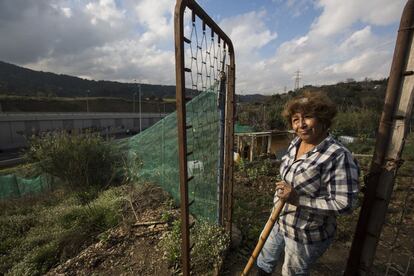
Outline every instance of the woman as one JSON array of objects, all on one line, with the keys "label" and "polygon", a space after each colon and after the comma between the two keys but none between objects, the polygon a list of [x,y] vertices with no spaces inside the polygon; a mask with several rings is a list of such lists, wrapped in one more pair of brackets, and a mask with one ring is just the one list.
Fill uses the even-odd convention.
[{"label": "woman", "polygon": [[290,124],[297,136],[291,143],[286,154],[282,159],[280,174],[283,180],[276,183],[275,204],[278,199],[284,199],[286,204],[277,222],[271,232],[257,260],[260,275],[270,275],[284,252],[283,275],[309,275],[310,266],[323,254],[332,242],[336,228],[336,216],[351,211],[355,206],[357,201],[359,170],[357,163],[353,159],[351,153],[328,133],[332,120],[336,114],[336,107],[326,96],[318,92],[304,94],[289,101],[286,105],[282,114]]}]

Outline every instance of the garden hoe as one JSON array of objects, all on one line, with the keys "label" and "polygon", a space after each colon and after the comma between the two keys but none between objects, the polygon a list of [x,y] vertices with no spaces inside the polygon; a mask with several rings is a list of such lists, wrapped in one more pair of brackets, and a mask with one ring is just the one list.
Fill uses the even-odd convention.
[{"label": "garden hoe", "polygon": [[249,272],[254,264],[268,237],[272,229],[282,210],[285,204],[285,200],[283,200],[279,198],[279,199],[274,208],[269,219],[266,224],[264,229],[261,234],[258,242],[250,258],[241,275],[243,276],[247,276]]}]

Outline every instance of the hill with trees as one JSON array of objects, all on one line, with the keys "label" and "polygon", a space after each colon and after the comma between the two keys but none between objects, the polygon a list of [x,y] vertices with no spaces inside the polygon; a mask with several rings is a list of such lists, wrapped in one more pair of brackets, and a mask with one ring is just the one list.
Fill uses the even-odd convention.
[{"label": "hill with trees", "polygon": [[[0,61],[0,95],[28,96],[45,97],[114,97],[132,100],[134,92],[138,93],[138,83],[124,83],[112,81],[106,81],[102,80],[98,81],[92,80],[88,80],[72,76],[32,70]],[[141,84],[142,97],[152,99],[161,98],[175,98],[175,86],[167,85],[161,85]],[[187,95],[192,96],[197,95],[196,91],[189,90]]]}]

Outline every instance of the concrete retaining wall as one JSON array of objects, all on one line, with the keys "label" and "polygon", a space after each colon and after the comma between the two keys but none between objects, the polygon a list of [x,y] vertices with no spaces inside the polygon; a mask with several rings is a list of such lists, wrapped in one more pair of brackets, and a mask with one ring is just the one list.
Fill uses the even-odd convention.
[{"label": "concrete retaining wall", "polygon": [[104,135],[113,135],[133,132],[138,133],[140,129],[140,120],[141,122],[141,131],[154,124],[166,115],[161,113],[141,113],[141,119],[139,113],[0,113],[0,150],[19,148],[26,145],[26,138],[39,133],[56,130],[64,130],[77,131],[87,129],[93,129],[100,132]]}]

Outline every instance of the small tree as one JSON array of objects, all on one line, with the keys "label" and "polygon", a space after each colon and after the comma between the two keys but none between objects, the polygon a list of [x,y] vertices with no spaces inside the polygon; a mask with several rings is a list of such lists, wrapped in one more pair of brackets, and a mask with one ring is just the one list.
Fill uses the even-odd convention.
[{"label": "small tree", "polygon": [[88,132],[80,134],[70,134],[63,132],[59,132],[47,133],[38,137],[32,137],[29,141],[29,148],[25,155],[26,160],[34,163],[40,173],[45,173],[57,177],[62,180],[69,190],[76,191],[80,199],[84,204],[97,195],[98,191],[109,185],[115,175],[116,169],[120,159],[111,145],[98,135]]}]

